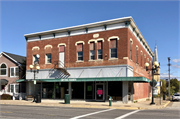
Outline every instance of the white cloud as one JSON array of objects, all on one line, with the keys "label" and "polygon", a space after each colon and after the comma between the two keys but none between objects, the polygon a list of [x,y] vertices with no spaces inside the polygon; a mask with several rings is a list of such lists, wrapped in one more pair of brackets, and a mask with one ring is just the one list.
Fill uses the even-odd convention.
[{"label": "white cloud", "polygon": [[173,59],[172,61],[176,63],[180,62],[180,58],[178,59]]},{"label": "white cloud", "polygon": [[[160,79],[169,79],[169,74],[167,73],[161,73],[160,75]],[[170,74],[170,79],[174,78],[178,78],[176,79],[180,80],[180,77],[176,76]]]},{"label": "white cloud", "polygon": [[176,65],[170,65],[175,68],[180,68],[180,65],[174,64]]}]

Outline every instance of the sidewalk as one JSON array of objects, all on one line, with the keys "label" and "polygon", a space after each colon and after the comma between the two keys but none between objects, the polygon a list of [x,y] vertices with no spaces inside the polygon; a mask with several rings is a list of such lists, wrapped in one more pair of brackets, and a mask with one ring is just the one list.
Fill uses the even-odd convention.
[{"label": "sidewalk", "polygon": [[160,104],[160,100],[158,99],[154,99],[155,105],[150,105],[151,101],[145,101],[134,103],[122,104],[124,103],[118,102],[112,102],[112,106],[109,106],[109,102],[92,102],[78,101],[72,100],[71,99],[70,104],[64,104],[64,100],[41,100],[41,103],[35,103],[30,101],[20,100],[0,100],[0,104],[19,105],[39,106],[49,106],[64,107],[68,107],[85,108],[105,108],[122,109],[130,109],[134,110],[141,109],[139,110],[152,109],[160,109],[165,107],[171,102],[166,100],[161,100],[161,106]]}]

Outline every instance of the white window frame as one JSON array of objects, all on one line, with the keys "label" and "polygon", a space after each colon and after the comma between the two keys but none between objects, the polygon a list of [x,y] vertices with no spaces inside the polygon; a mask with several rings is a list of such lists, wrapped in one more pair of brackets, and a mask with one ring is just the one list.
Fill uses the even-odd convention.
[{"label": "white window frame", "polygon": [[[16,68],[19,68],[17,67],[10,67],[10,77],[15,77],[19,77],[19,73],[18,76],[16,76]],[[14,69],[14,76],[11,75],[11,69]]]},{"label": "white window frame", "polygon": [[[95,60],[95,54],[95,50],[90,50],[90,60]],[[94,55],[91,55],[91,51],[93,51],[94,53]],[[91,58],[91,56],[94,56],[94,59]]]},{"label": "white window frame", "polygon": [[[8,68],[6,63],[1,63],[0,66],[0,71],[1,73],[1,69],[6,69],[6,73],[5,75],[1,75],[0,73],[0,76],[7,76],[8,73],[7,72],[8,71],[7,68]],[[4,64],[6,65],[6,68],[1,68],[1,65]]]},{"label": "white window frame", "polygon": [[[99,60],[103,59],[103,51],[104,50],[100,49],[98,50],[97,51],[97,59],[99,59]],[[99,58],[99,54],[98,51],[101,50],[102,52],[101,56],[102,54],[102,57],[101,59]]]},{"label": "white window frame", "polygon": [[83,61],[83,51],[79,51],[82,52],[82,60],[78,60],[78,59],[79,56],[77,51],[77,61]]},{"label": "white window frame", "polygon": [[[117,55],[117,48],[110,48],[110,58],[118,58]],[[116,57],[111,57],[111,51],[112,49],[116,49]]]},{"label": "white window frame", "polygon": [[[33,56],[33,63],[31,64],[34,64],[35,58],[36,57],[38,56],[34,55]],[[38,58],[38,63],[36,64],[39,64],[39,60]]]},{"label": "white window frame", "polygon": [[[14,84],[10,84],[10,91],[9,89],[10,93],[20,93],[19,92],[19,84]],[[16,86],[18,86],[18,92],[16,92]],[[11,86],[13,85],[13,92],[11,90]]]},{"label": "white window frame", "polygon": [[[52,62],[52,55],[53,54],[49,53],[45,55],[45,64],[51,64]],[[51,55],[51,60],[50,58],[51,62],[48,62],[48,55]]]}]

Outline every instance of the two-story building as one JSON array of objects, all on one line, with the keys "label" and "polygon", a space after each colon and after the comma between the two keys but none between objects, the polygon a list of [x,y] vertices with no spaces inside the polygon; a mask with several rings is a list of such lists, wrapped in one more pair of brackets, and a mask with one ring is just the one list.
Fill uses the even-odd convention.
[{"label": "two-story building", "polygon": [[[26,80],[21,80],[18,82],[27,81],[27,95],[34,95],[34,91],[41,94],[42,98],[57,99],[63,99],[65,94],[70,94],[72,99],[77,99],[103,101],[108,100],[108,96],[112,96],[113,100],[121,101],[126,103],[129,101],[144,99],[150,97],[151,89],[148,82],[152,79],[152,74],[150,71],[146,71],[144,64],[148,62],[151,68],[153,53],[151,49],[135,23],[132,17],[126,17],[104,21],[64,28],[46,31],[28,34],[24,35],[27,42],[27,63]],[[33,65],[35,60],[39,63],[35,65],[41,66],[39,72],[34,75],[31,71],[29,65]],[[36,84],[33,83],[35,77]]]},{"label": "two-story building", "polygon": [[1,52],[0,55],[0,86],[0,95],[5,94],[9,94],[11,95],[15,94],[24,93],[26,92],[25,88],[26,84],[22,82],[23,83],[17,83],[16,80],[21,79],[25,79],[26,67],[26,57],[10,53],[5,52]]}]

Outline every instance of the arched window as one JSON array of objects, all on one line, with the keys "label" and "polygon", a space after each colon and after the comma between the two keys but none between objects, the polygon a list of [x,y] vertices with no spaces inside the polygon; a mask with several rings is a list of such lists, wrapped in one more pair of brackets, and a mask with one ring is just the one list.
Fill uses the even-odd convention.
[{"label": "arched window", "polygon": [[2,63],[4,64],[1,64],[0,69],[0,75],[7,75],[7,68],[6,64]]},{"label": "arched window", "polygon": [[143,54],[141,50],[141,67],[143,65],[142,60],[142,58]]}]

